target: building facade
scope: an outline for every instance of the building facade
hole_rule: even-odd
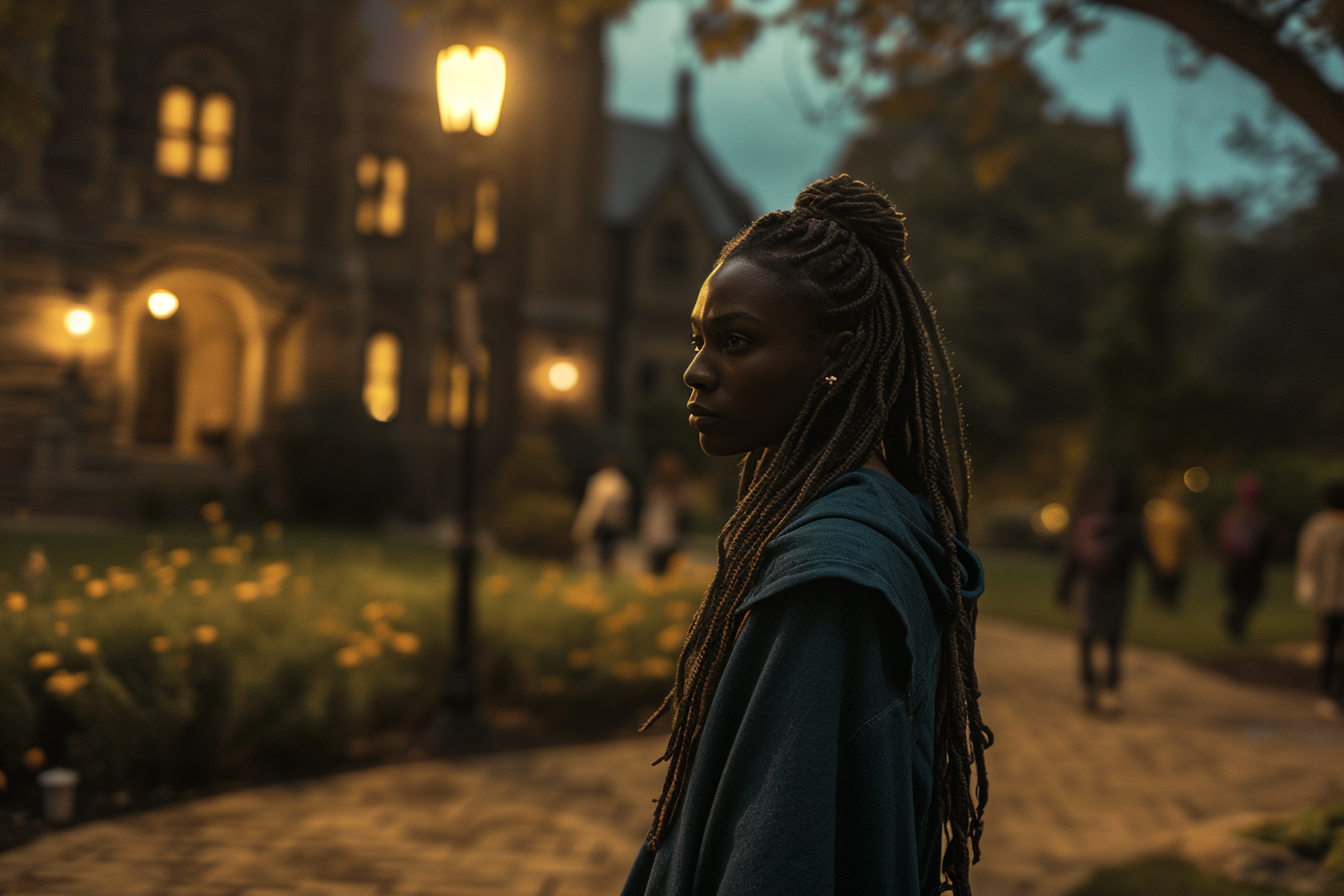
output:
[[[749,207],[692,137],[689,79],[683,79],[679,119],[665,128],[608,119],[604,114],[600,23],[588,27],[573,46],[493,37],[509,64],[500,128],[491,136],[442,133],[428,66],[423,91],[372,84],[362,63],[370,40],[356,0],[232,0],[204,5],[142,0],[73,0],[48,71],[55,112],[49,132],[0,158],[0,510],[135,516],[148,498],[191,505],[204,491],[228,492],[257,477],[261,446],[296,409],[326,404],[356,408],[402,458],[417,514],[436,514],[451,505],[449,466],[467,405],[463,331],[479,332],[483,375],[477,395],[483,458],[498,458],[519,432],[562,419],[625,427],[641,395],[678,390],[688,308],[721,243],[751,218]],[[462,316],[458,299],[468,265],[479,297],[478,319]]]

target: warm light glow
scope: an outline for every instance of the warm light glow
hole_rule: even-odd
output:
[[[384,161],[382,168],[382,192],[377,209],[377,228],[379,233],[385,236],[395,236],[400,234],[404,226],[405,197],[407,189],[407,169],[404,161],[396,157],[390,157]]]
[[[159,137],[156,149],[155,165],[158,172],[171,177],[185,177],[190,174],[194,160],[194,144],[192,132],[196,111],[196,98],[191,90],[181,85],[173,85],[163,91],[160,98],[159,115]]]
[[[380,172],[380,162],[377,156],[372,153],[365,153],[358,159],[356,169],[356,180],[359,186],[366,190],[373,190],[377,185]]]
[[[478,134],[489,136],[497,130],[505,84],[505,62],[502,53],[493,47],[478,47],[474,54],[464,45],[455,45],[439,52],[436,75],[442,129],[449,132],[462,132],[472,125]]]
[[[389,421],[396,415],[399,403],[400,341],[392,332],[382,331],[370,337],[366,346],[363,398],[366,408],[371,417],[381,422]]]
[[[1060,534],[1068,527],[1070,520],[1070,514],[1064,505],[1057,503],[1050,503],[1041,508],[1032,516],[1031,523],[1034,531],[1043,536],[1051,536]]]
[[[76,337],[81,337],[88,334],[92,328],[94,320],[92,313],[85,307],[76,307],[69,310],[64,317],[64,325],[67,332]]]
[[[180,303],[174,294],[166,290],[156,290],[148,296],[147,304],[149,312],[157,319],[163,320],[171,317],[178,309]]]
[[[473,247],[476,252],[483,254],[490,253],[496,248],[498,241],[498,211],[499,189],[496,180],[487,177],[480,180],[477,185],[475,199],[475,212],[473,232]]]
[[[197,165],[197,177],[208,182],[222,182],[228,179],[231,172],[231,142],[234,130],[235,109],[233,100],[226,94],[217,92],[207,95],[202,102],[198,130],[201,142],[198,150]]]
[[[1183,478],[1183,482],[1190,491],[1196,493],[1201,492],[1208,488],[1210,481],[1209,474],[1205,468],[1198,466],[1194,466],[1185,471]]]
[[[550,365],[547,372],[547,382],[556,392],[566,393],[571,391],[579,384],[579,370],[573,362],[568,360],[559,360]]]

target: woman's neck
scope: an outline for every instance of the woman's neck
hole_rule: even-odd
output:
[[[877,452],[874,452],[862,467],[871,470],[894,480],[893,476]]]

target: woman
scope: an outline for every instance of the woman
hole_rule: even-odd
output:
[[[639,538],[648,558],[650,572],[658,577],[666,574],[671,559],[680,549],[688,515],[692,505],[692,496],[685,463],[681,455],[669,448],[655,455],[644,484],[643,506],[639,518]]]
[[[980,719],[972,651],[981,566],[965,546],[966,464],[950,366],[930,308],[906,266],[904,221],[881,192],[843,175],[810,185],[791,209],[764,215],[730,242],[700,292],[691,316],[694,357],[683,378],[691,390],[690,420],[707,455],[745,454],[736,510],[719,536],[717,572],[691,625],[671,693],[649,723],[671,707],[673,729],[663,758],[669,767],[650,833],[628,877],[624,894],[936,894],[943,878],[956,894],[969,894],[968,869],[979,842],[987,787],[983,756],[991,735]]]

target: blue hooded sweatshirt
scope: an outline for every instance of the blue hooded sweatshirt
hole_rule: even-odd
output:
[[[932,894],[938,891],[941,827],[933,780],[934,716],[941,632],[954,610],[941,573],[946,564],[928,503],[888,477],[865,469],[843,475],[804,509],[767,545],[760,577],[738,611],[749,612],[714,695],[679,808],[657,853],[641,847],[621,896],[684,896]],[[959,544],[964,596],[973,599],[983,591],[983,571],[975,555]]]

